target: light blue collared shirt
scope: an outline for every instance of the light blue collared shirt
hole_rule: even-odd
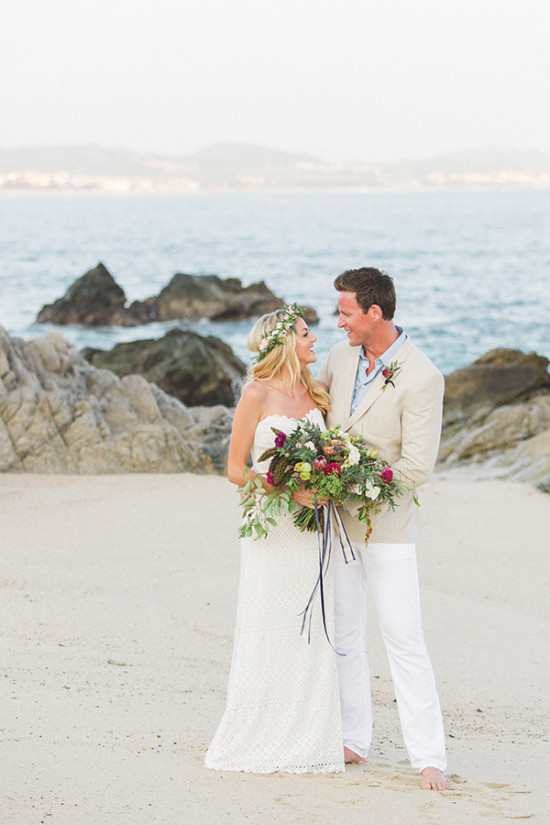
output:
[[[367,369],[369,366],[369,360],[366,356],[363,347],[361,347],[354,387],[352,402],[349,414],[353,413],[370,388],[374,380],[383,368],[389,365],[399,349],[405,341],[407,336],[403,329],[396,325],[399,336],[396,340],[379,358],[375,359],[374,368],[371,373],[367,376]]]

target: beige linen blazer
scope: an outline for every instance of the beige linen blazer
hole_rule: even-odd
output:
[[[352,416],[350,412],[360,347],[352,347],[345,341],[336,344],[330,352],[318,375],[319,380],[325,383],[331,396],[331,408],[327,416],[328,426],[341,425],[344,432],[362,436],[368,445],[377,449],[381,457],[387,460],[399,478],[410,487],[397,501],[394,512],[385,504],[381,513],[373,517],[373,531],[369,541],[387,543],[411,543],[415,541],[415,490],[428,480],[433,470],[439,446],[441,427],[444,377],[428,358],[407,338],[392,360],[397,361],[400,368],[393,378],[393,384],[385,384],[385,379],[380,372]],[[352,504],[341,513],[350,540],[361,542],[365,536],[365,525],[355,518],[358,508]]]

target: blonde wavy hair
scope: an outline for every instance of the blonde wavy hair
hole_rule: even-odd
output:
[[[290,329],[283,342],[265,354],[261,361],[250,366],[248,370],[244,386],[255,380],[266,381],[276,376],[286,365],[289,369],[292,381],[294,385],[300,380],[315,402],[323,412],[327,412],[330,406],[329,394],[312,375],[307,365],[300,369],[300,364],[296,352],[297,335],[294,330]],[[263,315],[258,319],[249,334],[247,342],[248,349],[254,353],[259,353],[260,344],[283,318],[283,309]]]

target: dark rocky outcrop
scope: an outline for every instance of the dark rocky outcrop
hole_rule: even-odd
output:
[[[70,287],[63,297],[43,307],[37,315],[37,322],[61,325],[72,324],[86,326],[136,326],[158,321],[196,320],[202,318],[218,321],[239,320],[256,317],[283,307],[283,302],[262,282],[244,287],[238,278],[222,279],[215,275],[196,276],[182,273],[177,273],[158,295],[127,305],[125,293],[116,283],[103,264],[99,263],[95,268],[87,272]],[[319,320],[314,310],[305,307],[305,318],[311,325]]]
[[[38,323],[50,323],[60,325],[73,325],[94,326],[109,325],[122,322],[116,319],[124,317],[126,299],[124,291],[119,287],[103,264],[99,263],[94,269],[90,270],[72,284],[63,297],[58,299],[52,304],[45,305],[38,314],[37,319]]]
[[[466,367],[457,370],[446,377],[445,388],[445,405],[444,424],[450,424],[470,418],[472,414],[478,415],[496,407],[517,402],[533,392],[550,389],[550,376],[547,371],[549,360],[533,352],[527,354],[517,350],[505,349],[496,349],[487,353]]]
[[[246,367],[229,346],[213,336],[204,337],[190,331],[174,329],[158,340],[149,339],[117,344],[111,351],[85,349],[82,354],[96,367],[110,370],[120,377],[135,373],[143,375],[147,380],[155,383],[163,390],[189,406],[209,406],[219,404],[232,407],[237,401]]]
[[[438,461],[440,469],[455,467],[466,467],[480,471],[487,475],[505,477],[521,481],[533,481],[542,489],[550,489],[550,376],[548,372],[549,359],[536,354],[507,349],[497,349],[489,352],[468,366],[451,373],[446,379],[442,437]]]
[[[137,374],[120,378],[109,371],[93,367],[57,332],[28,342],[11,337],[0,326],[0,471],[91,474],[141,472],[187,472],[202,473],[223,472],[233,413],[225,406],[189,408]]]
[[[232,320],[239,320],[273,311],[283,306],[283,301],[275,296],[262,281],[244,288],[239,279],[231,278],[224,280],[215,275],[195,276],[178,272],[172,279],[168,285],[162,289],[158,296],[131,303],[128,312],[141,323],[146,323],[151,319],[162,321],[185,319],[195,320],[201,318],[219,321]]]

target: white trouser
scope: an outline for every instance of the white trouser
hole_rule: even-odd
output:
[[[427,650],[422,629],[415,544],[364,544],[352,543],[356,560],[346,564],[339,549],[334,554],[335,616],[335,647],[340,654],[337,658],[341,702],[344,745],[362,757],[367,756],[372,737],[372,712],[366,644],[366,602],[367,584],[371,589],[390,666],[405,745],[413,768],[419,771],[430,765],[445,771],[446,764],[444,734],[440,707],[433,671]]]

